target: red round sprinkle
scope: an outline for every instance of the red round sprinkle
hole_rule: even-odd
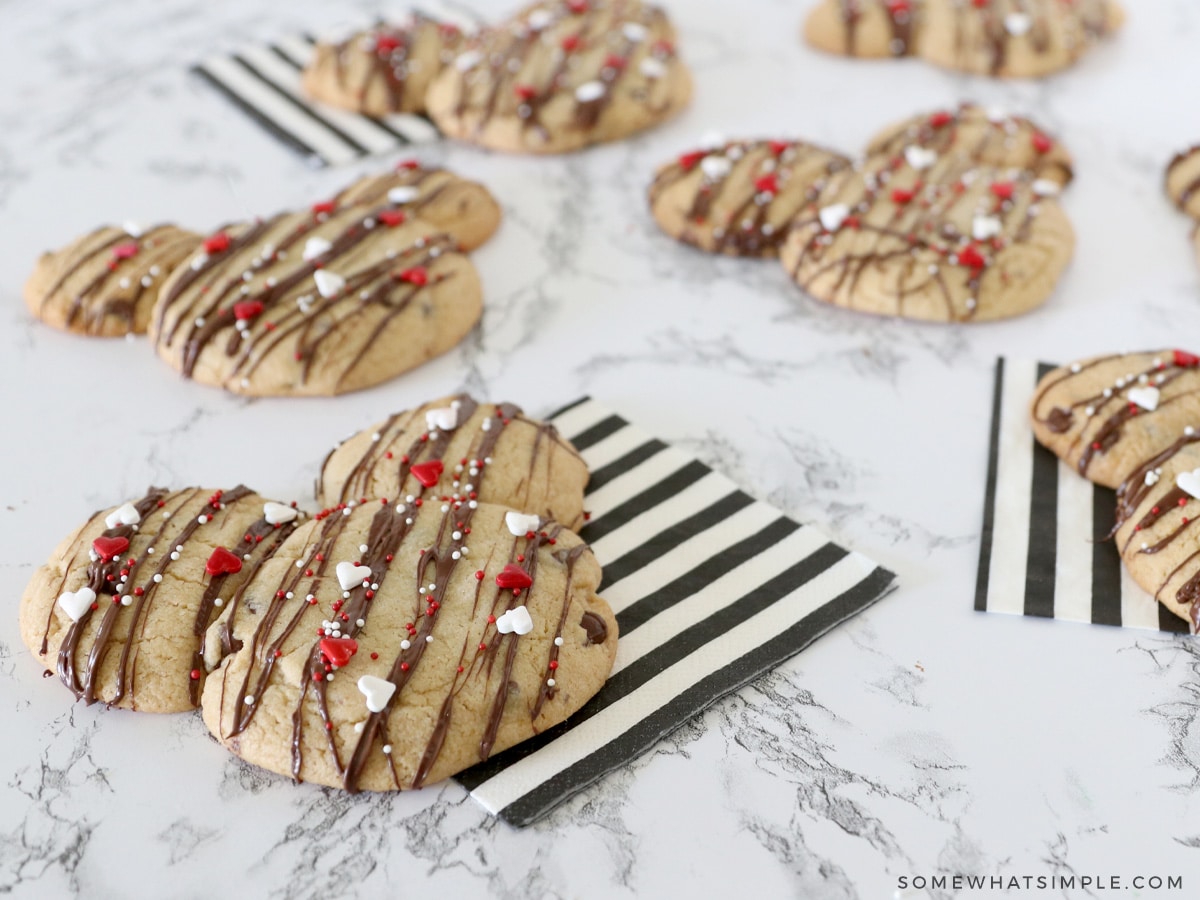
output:
[[[199,680],[201,676],[201,672],[197,669],[193,669],[189,672],[191,680]]]
[[[225,251],[230,247],[230,239],[226,233],[220,231],[206,239],[203,245],[204,251],[208,254],[212,254]]]

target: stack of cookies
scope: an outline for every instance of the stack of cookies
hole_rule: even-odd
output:
[[[663,9],[635,0],[545,0],[526,6],[507,20],[467,36],[457,26],[416,13],[403,25],[381,24],[342,41],[319,43],[304,76],[304,87],[313,98],[369,115],[399,112],[425,112],[444,134],[493,149],[512,152],[561,153],[626,137],[671,117],[688,104],[692,90],[691,77],[676,53],[674,28]]]
[[[66,330],[93,336],[148,333],[159,356],[184,376],[243,395],[332,395],[365,388],[391,378],[451,349],[476,325],[482,313],[482,290],[476,270],[465,254],[484,243],[499,226],[500,207],[485,187],[442,169],[405,161],[387,174],[362,178],[335,196],[298,210],[225,226],[206,237],[168,225],[151,228],[105,226],[40,259],[25,287],[26,304],[38,318]]]
[[[392,416],[337,445],[323,463],[317,494],[326,507],[313,516],[239,486],[229,490],[151,488],[144,496],[96,514],[65,539],[32,579],[21,602],[20,625],[27,646],[77,698],[141,711],[178,712],[200,707],[209,729],[233,754],[277,773],[349,790],[406,790],[449,776],[565,719],[600,689],[615,659],[617,626],[610,607],[596,595],[602,573],[590,550],[571,529],[582,523],[587,468],[574,447],[547,424],[528,418],[514,404],[483,404],[463,394]]]
[[[1189,622],[1194,633],[1200,628],[1200,357],[1179,349],[1088,358],[1054,370],[1042,378],[1030,408],[1036,439],[1073,467],[1081,476],[1117,491],[1117,509],[1112,535],[1132,578],[1166,607]]]
[[[1074,232],[1056,197],[1072,177],[1071,158],[1062,145],[1029,120],[965,103],[955,110],[914,117],[886,129],[870,142],[865,158],[857,163],[839,153],[796,140],[734,141],[714,140],[660,168],[648,192],[652,213],[663,231],[699,249],[728,255],[779,258],[795,282],[819,301],[871,313],[934,321],[986,320],[1013,316],[1037,307],[1050,296],[1074,249]]]

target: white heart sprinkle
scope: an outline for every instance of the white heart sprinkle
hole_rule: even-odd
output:
[[[1056,196],[1060,193],[1061,189],[1060,185],[1053,181],[1045,179],[1036,179],[1032,185],[1032,190],[1039,197]]]
[[[998,217],[990,216],[977,216],[974,220],[972,228],[972,235],[977,240],[986,240],[1000,235],[1003,231],[1003,225],[1001,221]]]
[[[397,205],[401,205],[412,202],[418,198],[420,194],[420,189],[415,186],[405,185],[392,188],[388,191],[388,199],[390,203]]]
[[[127,235],[134,238],[140,237],[143,233],[143,228],[139,223],[132,221],[126,221],[122,226],[122,228]]]
[[[1146,473],[1144,483],[1148,486],[1153,486],[1159,481],[1161,476],[1157,471],[1151,470]]]
[[[336,573],[341,588],[345,591],[362,584],[372,573],[370,567],[363,565],[356,566],[353,562],[344,561],[337,564]]]
[[[458,56],[455,63],[456,68],[461,72],[467,71],[477,66],[483,58],[480,52],[472,50],[464,53]]]
[[[357,682],[358,689],[365,696],[367,709],[373,713],[378,713],[384,710],[395,692],[396,685],[390,681],[371,675],[362,675]]]
[[[667,67],[659,60],[652,57],[645,57],[640,64],[640,71],[647,79],[658,79],[664,77],[667,73]]]
[[[935,164],[938,158],[938,154],[933,150],[915,145],[912,145],[905,149],[905,157],[908,165],[917,170],[924,170]]]
[[[318,292],[326,299],[337,296],[345,286],[345,279],[340,275],[325,269],[317,269],[313,276]]]
[[[1127,395],[1130,402],[1147,411],[1153,411],[1157,409],[1160,399],[1160,392],[1158,388],[1151,386],[1145,387],[1137,387],[1130,389]]]
[[[306,243],[302,254],[303,260],[310,261],[323,255],[333,248],[331,242],[324,238],[317,236],[309,238]]]
[[[1004,23],[1005,27],[1009,34],[1016,36],[1020,36],[1025,34],[1032,28],[1032,20],[1029,15],[1022,13],[1011,13],[1005,17]]]
[[[1185,472],[1178,475],[1176,480],[1177,486],[1193,497],[1200,499],[1200,469],[1195,469],[1190,472]]]
[[[822,208],[819,213],[819,218],[822,226],[826,231],[833,232],[837,231],[841,226],[850,213],[850,209],[848,205],[844,204],[835,204]]]
[[[298,515],[297,509],[283,504],[271,501],[266,501],[263,508],[264,518],[268,524],[274,525],[287,523],[296,519]]]
[[[526,607],[522,605],[506,612],[496,620],[496,629],[502,634],[515,633],[519,635],[527,634],[533,630],[533,621]]]
[[[723,147],[727,142],[725,136],[719,132],[711,131],[703,133],[700,138],[697,145],[700,149],[707,150],[714,150]]]
[[[141,517],[135,506],[131,503],[127,502],[113,511],[106,517],[105,522],[106,526],[110,529],[115,528],[119,525],[133,525],[137,524],[141,521]]]
[[[606,89],[605,85],[599,81],[589,81],[581,85],[576,89],[575,94],[576,100],[581,103],[587,103],[595,101],[604,96]]]
[[[1002,108],[993,106],[986,109],[986,115],[989,121],[994,124],[1004,123],[1009,117],[1007,111]]]
[[[646,28],[641,24],[630,22],[623,25],[623,34],[629,41],[637,43],[645,40],[648,33]]]
[[[540,526],[540,518],[536,515],[529,515],[514,511],[508,511],[505,516],[505,522],[508,529],[513,536],[523,536],[530,532],[536,532]]]
[[[458,410],[452,406],[427,410],[425,414],[427,428],[432,431],[437,430],[449,431],[457,427],[458,421]]]
[[[706,177],[712,181],[717,181],[722,179],[728,175],[732,167],[731,162],[723,156],[711,155],[704,158],[701,162],[700,167]]]
[[[540,9],[531,13],[527,21],[530,28],[535,31],[539,31],[545,28],[553,22],[553,16],[548,10]]]
[[[57,600],[58,606],[74,621],[78,622],[95,601],[97,595],[93,590],[85,586],[74,592],[64,592]]]

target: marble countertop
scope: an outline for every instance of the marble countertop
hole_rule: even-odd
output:
[[[175,219],[198,227],[313,200],[377,164],[314,172],[184,71],[199,55],[377,10],[372,2],[192,3],[176,0],[0,2],[5,52],[0,55],[0,392],[7,420],[0,490],[0,584],[9,599],[0,634],[0,893],[24,897],[374,896],[617,897],[710,896],[891,898],[902,875],[1183,875],[1200,878],[1200,643],[1146,632],[992,616],[972,611],[994,357],[1001,354],[1063,359],[1116,349],[1165,346],[1200,332],[1200,287],[1185,220],[1161,197],[1161,169],[1174,151],[1200,138],[1181,86],[1200,82],[1200,7],[1191,0],[1139,0],[1123,33],[1070,72],[1043,83],[991,83],[908,62],[858,63],[815,55],[796,37],[806,4],[777,0],[671,2],[697,83],[695,104],[678,120],[634,140],[559,159],[503,158],[460,146],[433,146],[420,155],[485,181],[505,205],[499,237],[476,254],[488,304],[482,328],[451,354],[373,391],[327,401],[245,401],[179,379],[141,342],[89,342],[43,328],[26,314],[20,288],[37,254],[103,221]],[[901,589],[776,671],[721,703],[640,759],[523,831],[493,820],[453,782],[398,796],[352,797],[263,775],[223,754],[194,716],[140,718],[74,704],[54,679],[44,679],[17,634],[16,604],[29,575],[77,520],[150,484],[251,484],[268,495],[306,496],[326,445],[383,414],[462,387],[544,412],[586,392],[701,457],[752,492],[899,572]],[[1078,252],[1055,297],[1040,311],[1010,323],[948,327],[879,320],[821,306],[796,291],[777,264],[708,258],[660,235],[647,215],[643,191],[653,167],[715,128],[729,135],[795,135],[850,150],[889,120],[971,99],[1029,114],[1063,137],[1076,155],[1078,178],[1063,200],[1078,230]],[[477,0],[480,12],[501,12],[508,2]]]

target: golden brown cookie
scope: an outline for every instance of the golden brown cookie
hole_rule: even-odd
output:
[[[1123,10],[1115,0],[977,0],[925,0],[919,54],[928,61],[947,68],[996,77],[1036,78],[1052,74],[1071,66],[1097,41],[1117,30],[1124,20]]]
[[[917,55],[920,32],[919,25],[923,10],[922,0],[823,0],[809,12],[804,27],[804,38],[812,46],[829,53],[867,58],[896,57]]]
[[[918,161],[951,154],[960,155],[977,165],[1029,170],[1038,178],[1053,182],[1059,186],[1066,186],[1073,177],[1072,158],[1063,145],[1029,119],[966,103],[952,111],[944,110],[912,117],[885,129],[868,143],[867,155],[909,156]]]
[[[1186,427],[1200,424],[1200,358],[1179,349],[1153,352],[1109,355],[1082,360],[1056,369],[1042,378],[1031,405],[1032,425],[1036,439],[1090,480],[1114,489],[1127,479],[1129,473],[1176,441]]]
[[[397,413],[343,441],[325,458],[317,486],[318,502],[327,507],[370,498],[402,496],[429,488],[434,495],[499,504],[577,528],[583,523],[583,497],[589,470],[576,450],[552,425],[529,418],[515,405],[477,403],[470,395],[462,394],[430,402],[416,409]]]
[[[292,778],[356,791],[410,789],[440,780],[563,721],[599,690],[613,666],[618,628],[609,606],[595,594],[602,573],[592,554],[576,535],[550,522],[537,532],[514,534],[506,522],[506,507],[429,498],[399,503],[378,500],[322,515],[298,530],[241,590],[209,633],[209,663],[218,666],[208,677],[202,701],[205,723],[223,745],[247,761]]]
[[[455,24],[440,22],[417,11],[407,22],[396,24],[381,23],[338,42],[319,41],[303,74],[303,88],[314,99],[370,116],[380,117],[399,112],[418,113],[424,111],[427,90],[434,77],[455,58],[464,40],[463,32]]]
[[[1165,188],[1169,197],[1176,206],[1193,218],[1200,220],[1200,144],[1176,154],[1168,165],[1165,175]]]
[[[52,326],[67,331],[96,336],[116,336],[145,333],[159,289],[170,272],[196,249],[202,237],[168,224],[143,230],[132,222],[122,227],[104,226],[81,237],[59,250],[41,255],[24,288],[25,301],[33,315]]]
[[[953,153],[935,159],[877,156],[832,178],[820,197],[796,219],[780,258],[794,280],[812,296],[828,303],[870,313],[936,321],[987,320],[1019,315],[1043,303],[1052,292],[1074,249],[1074,234],[1067,217],[1054,198],[1058,186],[1026,171],[975,167]]]
[[[306,210],[224,228],[204,241],[202,252],[177,270],[161,291],[150,333],[160,356],[184,376],[237,393],[255,395],[335,395],[376,385],[451,349],[475,326],[481,314],[481,287],[476,272],[455,239],[406,214],[389,195],[378,202],[340,204],[334,200]]]
[[[205,672],[202,660],[204,634],[222,606],[292,532],[302,517],[295,508],[266,500],[241,485],[225,492],[194,488],[174,491],[151,487],[143,498],[97,513],[61,543],[48,562],[35,572],[20,603],[20,626],[23,640],[38,661],[54,670],[78,699],[147,712],[178,712],[197,706]]]
[[[547,0],[528,6],[510,20],[484,32],[434,80],[427,98],[428,112],[444,134],[495,149],[513,152],[558,153],[573,151],[595,143],[618,140],[659,123],[680,111],[691,100],[691,77],[676,54],[674,29],[662,9],[633,0]]]
[[[406,160],[397,164],[390,172],[365,176],[352,184],[334,198],[335,205],[341,207],[353,204],[371,209],[383,207],[411,218],[416,218],[455,238],[464,250],[469,252],[479,247],[492,236],[500,224],[501,210],[496,200],[482,184],[462,178],[445,169],[423,165],[414,160]]]
[[[1190,425],[1184,426],[1170,443],[1132,468],[1118,490],[1117,526],[1115,538],[1123,559],[1135,581],[1175,614],[1189,622],[1193,632],[1200,630],[1200,446],[1200,416]]]
[[[810,13],[803,32],[808,43],[827,52],[860,57],[917,56],[947,68],[997,77],[1039,77],[1057,72],[1075,63],[1091,45],[1119,28],[1125,15],[1115,0],[822,0]]]
[[[650,209],[661,228],[676,239],[710,252],[753,257],[777,256],[791,221],[804,206],[816,198],[830,176],[850,166],[849,160],[838,154],[800,141],[736,141],[686,153],[659,169],[649,191]]]

